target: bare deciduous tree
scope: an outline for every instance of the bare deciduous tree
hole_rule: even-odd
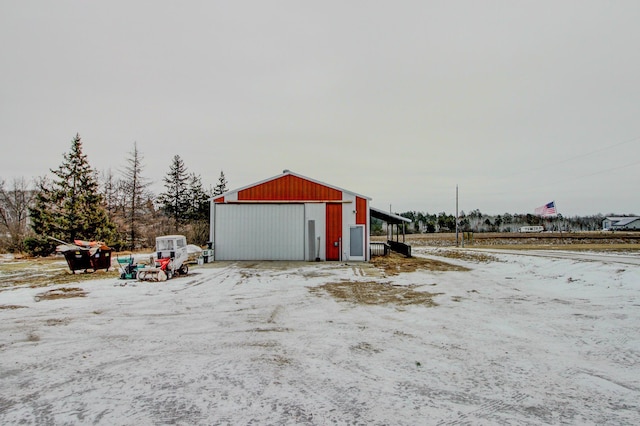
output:
[[[149,212],[145,209],[147,200],[153,198],[148,189],[150,183],[143,175],[143,158],[142,154],[137,147],[137,143],[134,143],[134,147],[127,160],[127,165],[124,171],[124,177],[121,181],[121,186],[122,196],[124,203],[124,215],[126,223],[128,245],[130,250],[134,250],[141,245],[142,230],[145,219]]]
[[[23,178],[18,178],[13,180],[11,188],[5,188],[5,184],[4,180],[0,180],[0,235],[3,248],[12,252],[21,252],[24,248],[24,240],[28,232],[28,226],[29,208],[34,196],[34,192],[30,189],[27,181]]]

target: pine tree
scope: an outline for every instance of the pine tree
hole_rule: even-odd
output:
[[[90,166],[86,156],[82,150],[82,140],[77,134],[72,143],[70,152],[64,154],[62,164],[55,170],[51,170],[55,177],[51,182],[46,179],[40,180],[34,206],[30,210],[33,231],[41,238],[51,236],[62,240],[71,242],[76,239],[101,240],[110,245],[115,237],[115,227],[108,217],[98,185],[96,174]]]
[[[34,196],[34,204],[29,209],[29,215],[31,222],[31,227],[36,235],[25,239],[25,248],[27,252],[35,256],[47,256],[54,252],[57,243],[55,243],[46,236],[62,237],[54,232],[54,218],[57,207],[52,201],[53,196],[50,189],[51,185],[46,177],[39,177],[36,182],[36,192]]]
[[[214,189],[213,194],[214,197],[222,194],[226,192],[227,192],[227,181],[223,171],[221,171],[218,183]]]
[[[185,164],[179,155],[175,155],[171,164],[170,170],[163,180],[166,192],[159,194],[158,201],[165,215],[173,220],[175,230],[178,231],[188,218],[189,216],[189,178]]]
[[[36,192],[34,198],[34,204],[29,210],[32,228],[37,234],[46,236],[52,234],[53,226],[53,218],[57,206],[52,203],[53,196],[50,189],[51,184],[46,177],[37,178],[36,185]]]
[[[203,188],[200,176],[193,173],[189,177],[190,181],[189,188],[189,214],[188,212],[189,219],[196,221],[209,219],[209,196]]]

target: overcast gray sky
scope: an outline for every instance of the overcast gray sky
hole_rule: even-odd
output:
[[[0,0],[0,111],[0,178],[43,176],[59,165],[75,134],[80,133],[90,162],[97,170],[122,170],[135,141],[144,156],[145,173],[159,193],[173,156],[179,153],[190,171],[201,175],[205,186],[214,185],[222,169],[232,189],[271,177],[285,169],[374,198],[372,206],[399,211],[455,212],[455,186],[459,185],[461,210],[479,209],[484,213],[533,213],[534,208],[555,199],[560,214],[640,213],[640,1],[628,1],[260,1],[28,1]]]

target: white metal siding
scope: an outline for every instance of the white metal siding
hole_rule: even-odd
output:
[[[325,246],[326,240],[326,203],[309,203],[305,205],[305,220],[307,223],[311,220],[315,221],[315,239],[314,244],[315,252],[311,253],[307,251],[305,260],[313,260],[317,257],[325,261],[326,257],[326,250]],[[320,239],[318,242],[318,236]],[[320,248],[318,253],[318,247]]]
[[[304,204],[215,204],[214,256],[216,260],[304,260],[305,246]]]

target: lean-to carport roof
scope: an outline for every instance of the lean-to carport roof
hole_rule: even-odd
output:
[[[381,220],[389,224],[394,224],[411,223],[411,220],[402,216],[397,215],[393,214],[371,207],[370,208],[370,216]]]

